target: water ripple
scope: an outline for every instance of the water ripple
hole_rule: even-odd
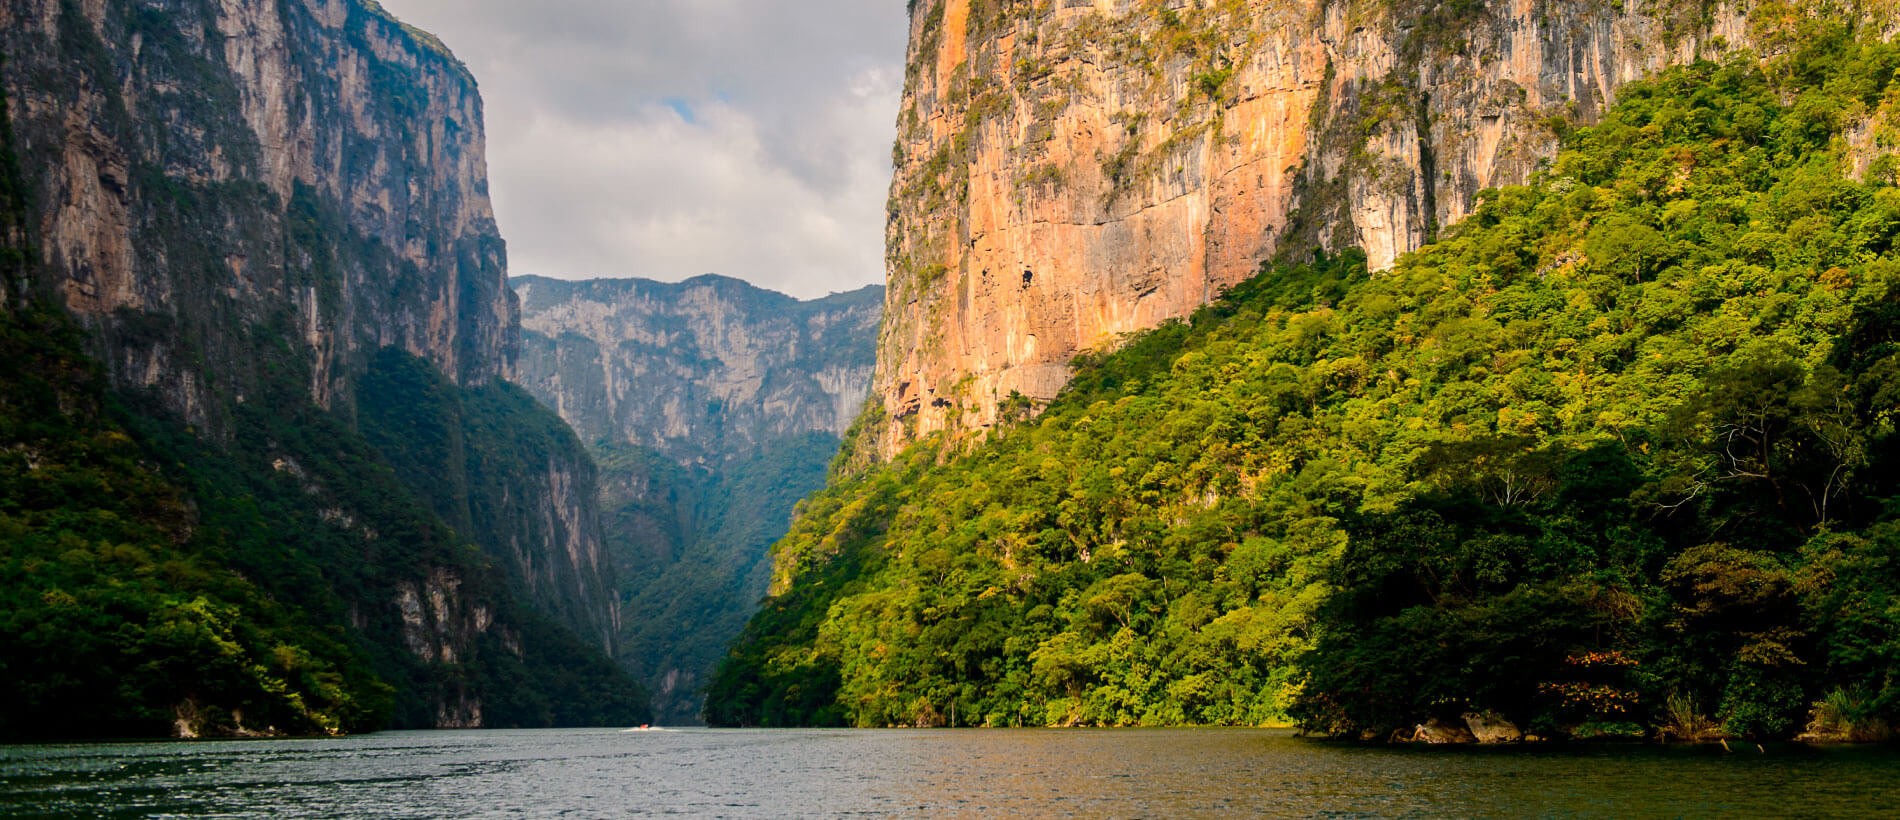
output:
[[[23,746],[0,747],[0,816],[27,818],[599,818],[655,815],[699,817],[1025,817],[1516,818],[1739,818],[1900,816],[1900,755],[1891,749],[1778,747],[1764,753],[1728,754],[1718,749],[1593,746],[1499,749],[1411,749],[1332,744],[1265,730],[697,731],[623,733],[607,730],[388,733],[332,740]]]

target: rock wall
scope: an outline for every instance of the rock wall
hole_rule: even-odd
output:
[[[815,431],[842,434],[855,417],[869,389],[875,351],[866,341],[876,333],[882,289],[876,286],[804,302],[734,279],[707,275],[673,285],[635,278],[574,282],[527,276],[512,280],[522,304],[523,347],[518,382],[554,409],[587,441],[606,439],[654,448],[688,464],[717,464],[775,438]]]
[[[465,602],[460,594],[461,576],[451,571],[435,569],[419,580],[398,584],[396,602],[401,616],[401,632],[405,647],[416,657],[428,663],[454,664],[461,660],[460,655],[494,625],[494,612],[481,601]],[[434,727],[444,729],[467,729],[483,727],[483,706],[479,694],[462,686],[447,688],[435,701]]]
[[[514,384],[498,380],[475,388],[458,387],[425,361],[392,346],[377,353],[356,383],[357,428],[429,510],[513,571],[524,598],[598,648],[612,655],[618,618],[614,562],[604,551],[594,462],[566,423]]]
[[[400,618],[407,652],[452,679],[468,668],[479,638],[526,663],[539,648],[580,665],[590,662],[559,640],[526,650],[506,634],[528,634],[517,599],[565,626],[597,651],[611,652],[618,622],[612,567],[602,547],[591,462],[563,424],[503,380],[512,376],[520,338],[518,310],[487,191],[481,99],[474,79],[439,41],[392,18],[372,0],[8,0],[0,5],[1,69],[30,216],[24,232],[40,253],[28,288],[62,303],[88,331],[88,348],[140,412],[231,452],[236,462],[282,473],[290,449],[306,460],[345,461],[379,437],[368,385],[377,357],[399,351],[420,364],[404,386],[436,401],[382,434],[377,457],[396,466],[396,475],[461,541],[425,555],[419,545],[436,521],[406,520],[399,551],[386,551],[389,534],[343,527],[371,569],[325,567],[347,592],[355,626],[372,641]],[[482,725],[482,686],[498,691],[519,682],[489,682],[430,692],[438,726]],[[406,496],[324,511],[325,522],[402,518],[410,508]],[[320,436],[296,418],[313,404],[342,422]],[[465,460],[405,458],[403,450],[467,452]],[[311,504],[343,489],[310,481]],[[457,487],[445,502],[432,488]]]
[[[889,286],[874,392],[888,413],[877,439],[884,455],[937,430],[959,435],[989,427],[1012,392],[1046,402],[1068,381],[1071,358],[1199,307],[1279,253],[1361,246],[1379,270],[1471,211],[1483,189],[1525,181],[1568,127],[1590,122],[1620,84],[1672,63],[1754,49],[1763,54],[1790,47],[1784,25],[1800,5],[1666,0],[1468,0],[1411,2],[1311,0],[917,0],[914,7],[888,217]]]
[[[101,336],[99,350],[120,387],[154,389],[194,424],[220,429],[218,393],[240,397],[258,381],[245,333],[250,327],[297,339],[313,398],[328,407],[347,391],[351,367],[382,346],[402,346],[466,385],[510,374],[515,353],[515,302],[505,283],[505,255],[487,197],[481,102],[474,80],[439,42],[396,21],[367,0],[167,0],[13,0],[0,6],[0,41],[21,159],[41,214],[34,235],[46,258],[44,283]]]
[[[611,657],[617,654],[621,621],[617,583],[621,565],[609,554],[603,529],[596,468],[590,455],[564,422],[516,386],[499,384],[478,389],[463,420],[472,458],[470,471],[471,523],[465,530],[490,554],[503,559],[515,568],[529,602]]]

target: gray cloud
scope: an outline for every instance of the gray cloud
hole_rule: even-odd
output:
[[[442,38],[475,73],[485,100],[491,189],[513,272],[569,278],[640,276],[671,281],[713,271],[807,298],[882,281],[884,207],[906,32],[904,4],[890,0],[380,0],[391,13]]]

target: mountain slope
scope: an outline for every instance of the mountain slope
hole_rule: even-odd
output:
[[[1599,125],[1576,132],[1531,185],[1494,190],[1441,239],[1374,276],[1357,251],[1268,268],[1186,322],[1163,325],[1114,354],[1079,360],[1076,379],[1044,414],[949,462],[926,446],[820,493],[777,549],[776,592],[719,671],[708,712],[723,724],[1092,725],[1271,722],[1292,716],[1318,731],[1382,738],[1422,723],[1489,714],[1547,736],[1633,733],[1875,736],[1897,722],[1892,577],[1896,367],[1894,242],[1900,232],[1889,126],[1900,50],[1825,19],[1801,19],[1796,51],[1759,65],[1747,57],[1677,69],[1627,87]]]
[[[673,284],[637,279],[605,279],[577,282],[522,275],[510,279],[521,301],[524,338],[519,381],[569,420],[584,439],[614,439],[658,450],[683,463],[715,464],[775,438],[822,431],[837,436],[850,426],[866,391],[875,353],[863,340],[875,332],[883,289],[875,286],[804,302],[727,277],[708,275]]]

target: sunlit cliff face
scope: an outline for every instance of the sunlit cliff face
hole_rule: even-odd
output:
[[[683,463],[717,463],[744,454],[773,438],[818,431],[842,435],[863,404],[873,368],[868,343],[875,334],[882,300],[876,288],[802,302],[728,278],[706,275],[675,285],[635,279],[574,282],[519,276],[512,282],[521,298],[524,340],[517,381],[565,418],[586,441],[608,439],[654,448]]]
[[[993,425],[1011,393],[1046,402],[1068,381],[1071,358],[1204,305],[1278,253],[1360,246],[1378,270],[1472,210],[1478,191],[1525,181],[1567,126],[1590,121],[1621,84],[1663,66],[1757,44],[1738,7],[1724,2],[1705,15],[1583,2],[1501,2],[1466,10],[1374,2],[1195,0],[1189,2],[920,0],[914,9],[887,227],[889,286],[874,393],[887,411],[877,440],[884,456],[933,431],[963,435]]]

